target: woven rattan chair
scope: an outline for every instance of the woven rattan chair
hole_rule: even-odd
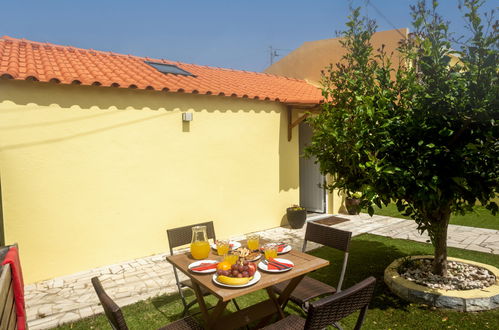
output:
[[[307,318],[307,320],[295,315],[291,315],[283,319],[264,328],[268,330],[297,329],[305,329],[309,330],[322,329],[326,328],[326,326],[331,325],[341,329],[337,322],[358,310],[360,310],[354,330],[360,329],[364,321],[368,308],[368,306],[372,298],[376,281],[374,277],[369,277],[361,282],[345,290],[310,303]]]
[[[307,242],[310,241],[343,251],[344,255],[340,278],[336,288],[326,284],[311,277],[307,276],[302,279],[290,296],[290,300],[300,306],[307,311],[307,301],[320,296],[342,291],[341,289],[348,261],[349,249],[352,233],[347,231],[336,229],[332,227],[308,221],[302,251],[306,251]],[[273,287],[278,294],[282,293],[290,281],[286,281]]]
[[[171,256],[174,252],[174,248],[185,245],[191,243],[192,237],[192,227],[197,226],[206,226],[208,239],[212,239],[216,242],[216,237],[213,222],[212,221],[208,222],[200,223],[187,226],[170,229],[167,230],[167,234]],[[196,299],[188,303],[187,302],[183,291],[188,288],[192,290],[192,283],[190,279],[180,281],[177,270],[175,267],[173,268],[177,286],[184,308],[183,315],[185,315],[191,306],[198,302]],[[202,286],[200,286],[203,295],[205,296],[211,294]],[[239,311],[239,307],[234,299],[233,301],[236,307]]]
[[[103,308],[107,318],[112,328],[116,330],[127,330],[129,329],[123,316],[122,312],[120,308],[107,294],[103,288],[101,283],[98,277],[93,277],[91,280],[100,302]],[[194,318],[188,317],[173,322],[165,326],[160,328],[159,330],[174,330],[203,329],[197,322]]]

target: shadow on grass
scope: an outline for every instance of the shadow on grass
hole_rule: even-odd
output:
[[[163,309],[166,309],[175,303],[181,303],[181,299],[180,295],[177,293],[175,294],[165,295],[152,298],[151,301],[152,304],[159,313],[166,317],[170,317],[173,316],[177,318],[180,318],[182,314],[182,309],[178,315],[167,315],[164,311],[163,313]],[[185,295],[188,296],[190,292],[185,292]],[[190,299],[194,298],[196,297],[193,297]],[[193,294],[191,295],[194,296]]]
[[[350,250],[350,254],[344,281],[341,289],[345,289],[357,283],[370,276],[376,277],[377,281],[373,300],[370,305],[371,309],[378,309],[385,310],[391,308],[406,310],[409,304],[392,293],[385,284],[383,278],[385,268],[395,259],[407,256],[407,254],[399,250],[396,246],[386,245],[380,242],[360,239],[355,239],[351,241]],[[338,283],[343,259],[343,252],[326,247],[322,247],[309,252],[310,254],[330,261],[330,265],[313,272],[310,276],[335,287]],[[423,254],[426,252],[420,251],[415,251],[410,254]]]

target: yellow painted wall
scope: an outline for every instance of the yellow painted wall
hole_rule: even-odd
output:
[[[223,97],[97,87],[68,86],[20,81],[0,80],[0,170],[6,243],[19,242],[26,284],[37,281],[104,265],[167,251],[166,229],[212,219],[219,238],[279,226],[283,220],[286,207],[299,201],[298,176],[298,138],[287,141],[286,107],[278,103]],[[190,124],[182,123],[181,112],[192,112],[194,118]],[[299,136],[295,127],[294,136]]]

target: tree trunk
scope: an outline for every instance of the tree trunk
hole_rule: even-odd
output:
[[[439,211],[439,220],[433,223],[434,227],[431,237],[434,248],[433,273],[437,275],[446,276],[447,274],[447,236],[448,226],[450,218],[451,213],[449,207]]]

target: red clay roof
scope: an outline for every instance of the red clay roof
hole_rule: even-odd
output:
[[[112,87],[147,89],[162,91],[231,96],[256,99],[278,101],[285,103],[316,104],[323,100],[319,89],[302,80],[261,73],[234,70],[189,64],[161,59],[153,59],[71,47],[12,38],[5,36],[0,39],[0,77],[21,80],[29,80],[67,84],[94,85]],[[150,61],[174,65],[195,75],[188,76],[169,74],[164,74],[143,62]]]

